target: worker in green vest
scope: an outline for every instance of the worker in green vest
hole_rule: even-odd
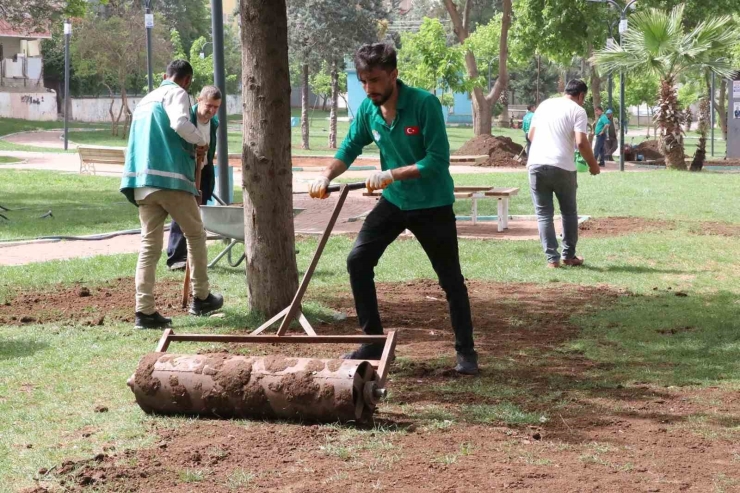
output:
[[[191,107],[187,90],[192,83],[193,68],[186,60],[175,60],[167,66],[164,82],[142,99],[136,107],[133,116],[120,191],[138,207],[141,229],[141,241],[136,273],[136,296],[135,327],[160,329],[171,325],[171,319],[163,316],[155,309],[154,290],[156,267],[162,252],[165,220],[169,214],[180,226],[186,238],[191,272],[193,299],[189,310],[191,314],[200,315],[219,309],[223,304],[223,296],[210,292],[207,270],[206,235],[195,198],[199,193],[195,185],[195,161],[202,164],[208,148],[206,139],[196,125],[191,122]]]
[[[383,334],[374,281],[374,269],[387,247],[406,229],[414,234],[430,260],[447,298],[457,354],[456,372],[463,374],[478,374],[477,354],[474,345],[469,297],[460,266],[455,214],[452,205],[455,199],[453,181],[449,171],[449,145],[440,99],[427,91],[407,86],[398,77],[396,49],[386,44],[363,45],[354,56],[357,75],[368,97],[361,104],[346,137],[332,162],[318,179],[311,183],[309,194],[315,198],[325,198],[330,181],[345,172],[366,146],[374,142],[379,148],[382,171],[375,172],[365,182],[369,191],[383,190],[382,196],[365,220],[347,262],[359,323],[366,335]],[[349,359],[380,359],[383,344],[366,344],[343,357]]]
[[[528,134],[531,127],[531,123],[534,113],[536,106],[531,104],[527,106],[527,112],[524,116],[522,120],[522,128],[525,135],[527,156],[529,156],[530,149],[531,145],[531,141],[529,139]]]

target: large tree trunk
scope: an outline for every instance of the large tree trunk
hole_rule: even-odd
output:
[[[499,101],[502,106],[502,111],[499,117],[499,127],[503,128],[507,128],[510,126],[509,109],[509,100],[506,87],[500,96]]]
[[[594,111],[598,107],[602,105],[600,90],[601,92],[601,79],[596,66],[592,63],[589,63],[588,65],[590,69],[590,83],[591,81],[590,88],[592,95]],[[593,47],[589,43],[588,52],[588,59],[590,60],[593,55]]]
[[[331,149],[337,149],[337,116],[339,87],[339,79],[336,61],[332,61],[331,68],[331,95],[330,118],[329,140],[328,144]]]
[[[309,77],[309,67],[307,63],[302,64],[302,88],[301,99],[302,103],[301,120],[301,128],[302,140],[301,149],[309,149],[309,122],[308,118],[309,96],[309,85],[308,81]]]
[[[720,84],[719,95],[719,102],[715,104],[715,108],[718,113],[718,120],[724,140],[727,141],[727,119],[728,115],[727,110],[727,80],[723,78]],[[715,98],[715,95],[711,96]]]
[[[511,25],[512,5],[512,0],[502,0],[502,20],[499,50],[499,75],[493,87],[486,95],[481,87],[475,87],[471,94],[473,110],[473,123],[474,135],[491,134],[492,125],[493,105],[501,96],[508,84],[507,60],[508,56],[508,32]],[[443,0],[452,21],[455,34],[462,45],[469,35],[468,28],[472,3],[471,0],[465,0],[463,16],[461,17],[453,0]],[[469,79],[477,79],[479,74],[476,61],[472,52],[466,50],[465,59]]]
[[[703,98],[700,102],[699,108],[698,131],[700,135],[698,146],[690,167],[690,171],[701,171],[705,162],[706,156],[706,144],[710,121],[709,122],[710,114],[709,100],[707,98]]]
[[[242,164],[244,200],[246,275],[249,309],[270,317],[290,304],[298,286],[298,274],[295,253],[292,194],[290,110],[290,83],[288,57],[286,0],[261,1],[257,0],[241,0],[240,5],[242,32],[242,92],[244,100],[243,125],[244,131]]]
[[[664,154],[667,167],[678,170],[686,170],[687,168],[684,156],[684,152],[683,131],[680,125],[680,110],[676,91],[673,78],[669,78],[661,81],[660,96],[658,107],[657,119],[660,131],[659,142],[661,152]]]

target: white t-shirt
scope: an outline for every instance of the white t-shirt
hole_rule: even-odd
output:
[[[575,102],[566,97],[559,97],[544,101],[537,109],[531,123],[531,127],[535,129],[534,139],[532,142],[528,159],[528,166],[546,165],[555,166],[568,171],[575,171],[574,154],[576,148],[575,137],[576,132],[588,134],[588,118],[585,110]]]

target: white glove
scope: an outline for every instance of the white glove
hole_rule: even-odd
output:
[[[309,194],[311,198],[316,198],[323,199],[328,197],[327,189],[330,183],[329,179],[325,177],[319,177],[314,180],[309,186]]]
[[[384,189],[394,181],[391,170],[382,171],[373,173],[366,181],[366,185],[367,191],[371,193],[376,190],[380,190]]]

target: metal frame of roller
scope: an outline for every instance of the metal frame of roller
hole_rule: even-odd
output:
[[[147,413],[196,415],[223,418],[274,418],[329,422],[366,421],[371,417],[378,403],[386,394],[385,386],[390,363],[393,359],[397,334],[392,331],[383,336],[361,336],[317,335],[302,312],[300,304],[349,190],[364,187],[364,183],[331,186],[329,191],[340,191],[339,198],[312,260],[291,304],[249,335],[176,334],[172,329],[165,330],[155,351],[144,356],[128,382],[140,407]],[[359,343],[383,343],[384,347],[380,360],[350,360],[307,358],[291,358],[279,355],[254,357],[224,354],[184,355],[167,353],[170,343],[178,341],[235,343],[302,344],[331,343],[336,344]],[[285,335],[293,320],[298,320],[306,335]],[[261,334],[279,320],[280,325],[275,335]]]

